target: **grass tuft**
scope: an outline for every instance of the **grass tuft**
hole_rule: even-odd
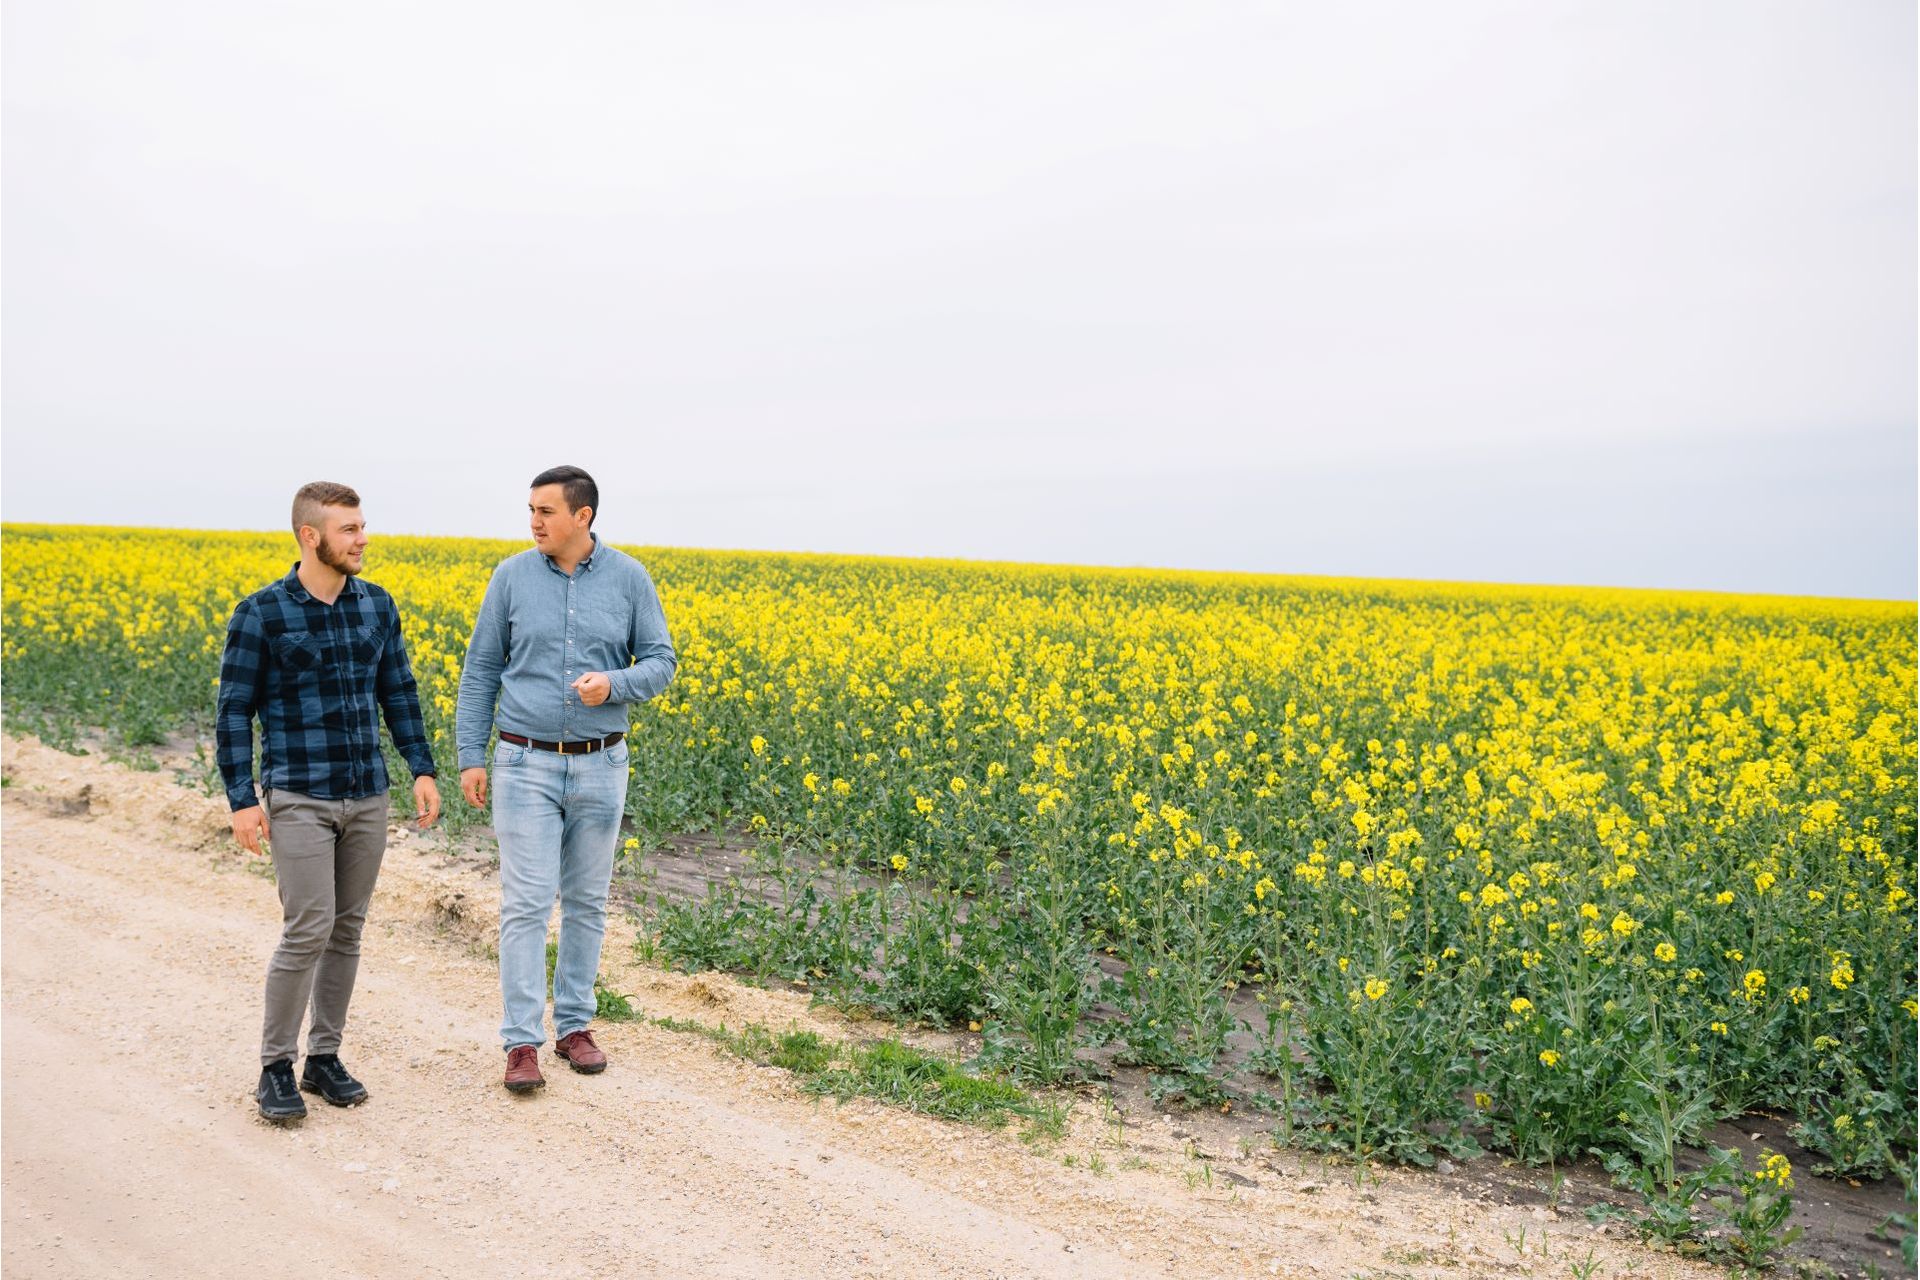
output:
[[[999,1128],[1015,1116],[1029,1121],[1030,1129],[1056,1136],[1065,1130],[1066,1106],[1041,1101],[1007,1079],[970,1074],[960,1063],[888,1038],[861,1044],[837,1044],[807,1030],[774,1031],[758,1023],[735,1030],[682,1018],[660,1017],[649,1020],[663,1029],[701,1036],[735,1057],[789,1071],[807,1092],[844,1101],[854,1097],[868,1097],[887,1104],[968,1124]]]

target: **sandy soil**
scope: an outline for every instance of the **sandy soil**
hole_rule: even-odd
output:
[[[0,1264],[7,1276],[242,1276],[274,1271],[327,1276],[941,1277],[1562,1276],[1592,1261],[1594,1277],[1715,1277],[1719,1272],[1598,1233],[1575,1216],[1469,1200],[1420,1174],[1389,1169],[1361,1190],[1348,1172],[1268,1151],[1197,1161],[1171,1125],[1113,1128],[1081,1097],[1065,1138],[1040,1144],[857,1101],[842,1105],[803,1096],[784,1073],[721,1056],[702,1038],[632,1023],[600,1031],[614,1065],[600,1077],[575,1076],[546,1051],[547,1090],[517,1098],[500,1088],[496,980],[486,947],[498,917],[491,877],[442,853],[434,838],[395,838],[375,898],[344,1058],[373,1094],[365,1106],[339,1111],[318,1103],[300,1128],[273,1129],[254,1115],[260,988],[279,919],[272,881],[227,839],[223,806],[155,775],[9,738],[5,744],[3,997],[0,1001],[3,1149]],[[811,1008],[803,996],[631,965],[630,928],[609,933],[606,976],[653,1015],[809,1027],[842,1039],[880,1030]]]

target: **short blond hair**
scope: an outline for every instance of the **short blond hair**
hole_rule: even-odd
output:
[[[306,526],[322,529],[323,508],[329,506],[359,508],[361,499],[355,490],[346,485],[333,482],[318,481],[303,485],[294,496],[292,507],[292,527],[297,536],[301,527]]]

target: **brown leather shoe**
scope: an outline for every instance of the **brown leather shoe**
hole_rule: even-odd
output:
[[[545,1081],[538,1064],[537,1047],[530,1045],[513,1046],[508,1052],[504,1083],[508,1090],[519,1093],[535,1090],[544,1086]]]
[[[557,1041],[555,1049],[557,1055],[568,1062],[576,1072],[591,1074],[602,1072],[607,1065],[606,1055],[595,1043],[589,1030],[583,1029],[568,1034]]]

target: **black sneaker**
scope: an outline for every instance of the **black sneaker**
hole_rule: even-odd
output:
[[[262,1118],[273,1124],[284,1125],[300,1122],[307,1114],[307,1110],[296,1086],[290,1060],[283,1059],[263,1067],[256,1094],[259,1112]]]
[[[356,1105],[366,1100],[369,1095],[364,1086],[347,1072],[336,1054],[317,1055],[311,1053],[305,1060],[299,1088],[317,1094],[334,1106],[344,1107]]]

